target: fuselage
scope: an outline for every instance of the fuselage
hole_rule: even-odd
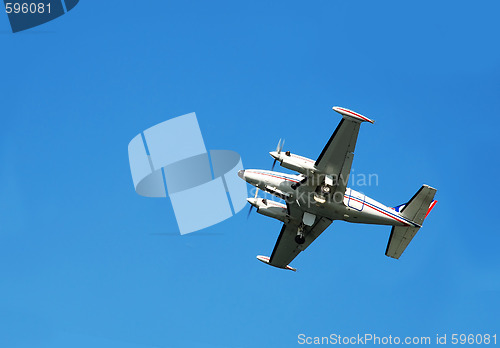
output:
[[[307,177],[303,174],[295,175],[272,171],[249,169],[240,171],[238,175],[243,179],[252,185],[275,196],[290,202],[296,202],[304,211],[317,216],[323,216],[333,220],[343,220],[348,222],[370,224],[401,226],[420,226],[404,217],[396,210],[372,199],[359,192],[349,188],[342,194],[338,192],[331,195],[330,199],[322,200],[315,199],[316,194],[315,190],[317,186],[313,183],[307,183],[299,185]],[[263,205],[262,200],[252,199],[248,201],[259,208],[268,208]],[[273,204],[272,209],[276,210],[279,204]],[[286,209],[286,205],[281,205],[282,209]],[[263,213],[276,218],[279,218],[272,215]]]

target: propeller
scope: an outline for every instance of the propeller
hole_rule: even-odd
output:
[[[281,137],[280,139],[277,146],[276,151],[278,155],[281,153],[283,147],[285,142],[283,138],[283,143]],[[271,170],[274,170],[275,164],[276,166],[277,159],[274,159],[273,164]]]
[[[250,208],[247,215],[247,219],[248,219],[251,213],[254,206],[255,205],[250,204]],[[259,188],[256,188],[256,193],[255,191],[254,199],[257,199],[258,193],[259,192]]]

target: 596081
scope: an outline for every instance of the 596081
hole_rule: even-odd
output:
[[[14,13],[16,14],[21,13],[26,14],[30,13],[33,14],[37,13],[39,14],[46,13],[50,14],[51,10],[51,3],[44,4],[46,3],[11,3],[7,2],[9,3],[5,3],[6,14]]]

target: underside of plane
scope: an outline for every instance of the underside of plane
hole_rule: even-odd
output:
[[[299,253],[307,248],[335,219],[355,223],[388,225],[392,228],[385,254],[392,258],[398,259],[421,227],[425,219],[436,203],[434,199],[436,189],[424,184],[407,203],[394,207],[388,207],[346,186],[351,169],[355,147],[361,122],[375,123],[371,119],[346,108],[336,107],[332,109],[342,115],[342,119],[316,161],[287,151],[282,152],[283,144],[280,139],[277,149],[269,154],[274,158],[274,163],[279,162],[281,166],[299,173],[295,175],[265,170],[241,170],[238,174],[241,178],[257,188],[255,196],[247,199],[252,208],[256,207],[258,213],[277,219],[284,223],[270,257],[260,255],[256,258],[265,263],[276,267],[296,271],[289,264]],[[285,201],[285,203],[258,197],[259,190],[265,191]]]

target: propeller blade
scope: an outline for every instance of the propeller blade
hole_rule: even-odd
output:
[[[283,148],[285,143],[285,139],[283,139],[283,142],[282,140],[281,145],[279,149],[278,153],[282,153],[281,152]]]
[[[250,205],[250,208],[247,214],[247,219],[249,219],[251,213],[253,208],[253,205]]]
[[[247,215],[247,219],[248,219],[252,211],[254,206],[252,205],[250,205],[250,208]],[[256,188],[256,193],[255,191],[254,199],[257,199],[258,194],[259,190],[259,188]]]
[[[276,153],[279,155],[281,152],[283,148],[285,142],[284,139],[280,138],[278,144],[277,143]],[[278,159],[274,159],[271,170],[274,170],[277,160]]]

